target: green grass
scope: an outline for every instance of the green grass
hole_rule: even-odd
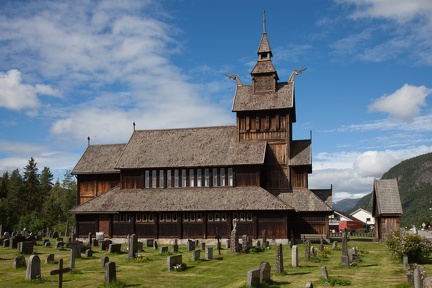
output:
[[[189,287],[245,287],[247,271],[258,267],[261,262],[268,261],[272,267],[271,282],[264,284],[260,287],[305,287],[306,282],[312,282],[315,287],[339,287],[343,286],[356,287],[408,287],[402,264],[391,258],[390,253],[383,243],[376,243],[369,240],[352,238],[348,243],[349,248],[358,246],[361,256],[361,260],[356,266],[341,267],[341,249],[333,251],[331,245],[325,245],[325,251],[309,261],[304,261],[304,245],[299,244],[299,267],[295,268],[291,267],[291,251],[288,246],[284,245],[283,253],[284,259],[284,272],[278,274],[275,270],[276,250],[274,246],[267,250],[244,254],[233,254],[226,250],[221,250],[221,255],[214,249],[213,254],[215,259],[192,261],[191,252],[187,252],[185,245],[179,245],[179,254],[183,254],[183,261],[187,266],[185,270],[178,272],[166,272],[166,255],[160,255],[159,251],[149,247],[145,247],[139,258],[132,260],[127,260],[127,253],[109,254],[105,251],[100,252],[98,247],[94,247],[93,258],[78,258],[75,262],[75,270],[63,275],[63,287]],[[31,281],[25,280],[26,269],[13,269],[13,259],[19,255],[18,250],[0,247],[0,283],[7,283],[7,287],[58,287],[58,275],[51,276],[49,272],[58,268],[58,264],[48,264],[44,261],[49,254],[54,253],[56,262],[63,257],[65,267],[69,267],[70,253],[68,249],[59,251],[51,247],[43,247],[40,241],[34,250],[41,260],[41,278]],[[116,263],[117,271],[117,283],[104,284],[104,269],[100,265],[101,256],[108,256],[110,260]],[[326,266],[330,280],[325,281],[321,279],[321,266]],[[432,273],[432,261],[425,265],[428,274]],[[123,244],[122,251],[127,248]],[[30,255],[25,255],[26,261]]]

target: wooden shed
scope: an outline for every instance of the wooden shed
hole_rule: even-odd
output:
[[[374,179],[374,185],[372,195],[372,215],[375,219],[375,227],[376,239],[381,241],[385,240],[386,234],[393,230],[400,230],[400,218],[403,213],[398,186],[397,179],[388,179],[378,180]]]
[[[272,62],[272,53],[266,32],[264,30],[258,49],[258,60],[251,72],[251,84],[243,84],[236,75],[228,75],[237,81],[232,110],[236,115],[236,125],[210,127],[154,130],[135,130],[127,144],[89,145],[72,172],[77,177],[78,191],[78,204],[70,212],[76,214],[78,235],[83,236],[103,231],[106,237],[125,237],[130,233],[147,238],[200,238],[229,237],[234,219],[237,219],[238,234],[259,238],[265,229],[269,238],[278,239],[299,238],[301,234],[328,234],[328,217],[332,212],[332,189],[308,189],[308,174],[312,173],[311,139],[292,140],[292,126],[296,120],[294,78],[302,69],[293,72],[288,81],[281,83]]]

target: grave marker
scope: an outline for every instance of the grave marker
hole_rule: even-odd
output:
[[[171,271],[173,267],[174,266],[182,264],[182,255],[180,254],[178,255],[172,255],[167,257],[167,271]]]
[[[110,283],[116,281],[116,266],[115,262],[109,262],[105,264],[105,283]]]
[[[211,260],[213,257],[213,248],[211,247],[207,247],[205,251],[205,259],[207,260]]]
[[[282,273],[284,271],[283,266],[283,257],[282,244],[280,243],[276,245],[276,272],[278,273]]]
[[[23,255],[19,255],[21,256],[17,256],[14,261],[13,266],[14,269],[23,268],[27,268],[27,266],[25,258]]]
[[[256,287],[259,285],[260,281],[260,269],[258,268],[254,269],[252,269],[248,271],[247,276],[246,287]]]
[[[322,277],[324,280],[328,280],[329,279],[328,274],[326,267],[327,266],[322,266],[321,269]]]
[[[105,264],[109,262],[109,257],[107,256],[105,256],[101,258],[101,267],[105,267]]]
[[[195,261],[200,260],[200,250],[196,250],[192,251],[192,261]]]
[[[45,263],[47,264],[51,263],[49,264],[57,264],[56,260],[55,262],[54,254],[49,254],[46,258]]]
[[[292,266],[294,267],[298,267],[298,249],[297,245],[293,245],[292,248]]]
[[[26,280],[31,280],[36,279],[41,277],[41,269],[40,260],[39,256],[35,255],[31,255],[28,260],[28,263],[26,273]]]
[[[260,283],[264,281],[267,282],[271,281],[270,280],[271,271],[271,267],[269,263],[270,262],[262,262],[260,265]]]
[[[136,257],[138,253],[138,237],[134,234],[133,234],[128,237],[128,259],[132,259],[136,258]]]
[[[63,268],[63,260],[61,257],[59,260],[59,269],[55,270],[52,270],[50,273],[50,275],[58,275],[58,287],[61,288],[62,288],[63,276],[64,273],[67,273],[73,270],[69,267],[67,268]]]

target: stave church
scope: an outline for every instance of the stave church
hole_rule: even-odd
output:
[[[247,235],[256,239],[260,238],[265,230],[267,238],[278,240],[298,238],[305,234],[315,234],[328,235],[328,219],[332,212],[332,189],[308,189],[308,176],[312,171],[311,139],[294,140],[292,131],[296,116],[294,80],[304,69],[295,70],[286,82],[280,82],[277,72],[272,62],[272,53],[264,22],[264,27],[257,53],[257,61],[251,72],[251,84],[245,84],[235,75],[227,75],[235,81],[236,88],[231,111],[236,115],[236,125],[215,127],[150,130],[134,130],[128,142],[123,144],[95,145],[89,145],[72,171],[77,178],[77,206],[70,210],[76,217],[76,233],[80,238],[100,231],[108,238],[123,238],[135,233],[139,238],[170,239],[204,239],[229,238],[234,221],[239,235]]]

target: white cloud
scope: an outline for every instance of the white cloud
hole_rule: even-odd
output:
[[[388,113],[392,116],[405,121],[411,121],[416,116],[420,113],[420,108],[425,105],[425,99],[428,95],[432,93],[432,90],[423,86],[414,86],[406,84],[391,95],[384,95],[369,106],[369,111],[376,111]]]
[[[396,159],[394,155],[393,156],[391,151],[367,151],[357,157],[353,165],[355,170],[358,175],[362,176],[375,177],[379,177],[390,168],[400,162],[400,159]]]
[[[432,2],[428,0],[412,0],[408,1],[404,0],[336,0],[340,3],[350,3],[356,5],[356,10],[350,15],[354,18],[366,18],[370,17],[377,18],[385,18],[394,20],[402,23],[414,19],[419,16],[426,17],[431,24],[432,22]]]
[[[5,73],[0,72],[0,107],[13,110],[35,110],[40,107],[41,103],[37,95],[58,96],[61,94],[58,90],[54,89],[48,85],[41,84],[31,85],[22,83],[21,72],[16,69],[12,69]]]

